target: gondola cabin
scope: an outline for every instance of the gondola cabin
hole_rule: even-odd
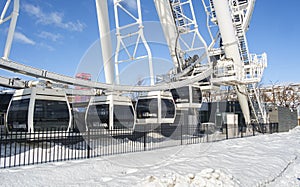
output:
[[[137,124],[155,124],[170,123],[174,123],[176,112],[175,104],[172,96],[170,92],[164,91],[153,91],[139,97],[136,104],[136,108]]]
[[[92,129],[95,128],[102,128],[110,130],[120,130],[123,132],[127,131],[132,132],[134,128],[135,124],[135,116],[134,109],[131,98],[124,96],[117,95],[113,94],[108,94],[110,95],[96,96],[92,97],[86,113],[86,123],[88,127]]]
[[[71,112],[70,108],[69,103],[66,96],[65,91],[58,89],[51,89],[45,88],[34,87],[18,90],[16,90],[10,102],[7,113],[6,120],[7,129],[14,132],[19,131],[25,132],[48,131],[68,131],[71,126]]]
[[[199,85],[188,85],[180,88],[172,89],[171,88],[171,92],[177,108],[181,109],[188,108],[201,108],[202,102],[202,93]]]
[[[86,132],[88,130],[86,124],[85,119],[86,111],[88,107],[89,103],[89,101],[87,102],[77,102],[79,101],[75,99],[75,102],[70,103],[70,107],[71,105],[73,119],[72,120],[72,128],[73,132]]]
[[[7,110],[12,97],[14,93],[14,90],[3,90],[5,91],[0,91],[0,134],[5,133],[6,131],[6,127],[5,122]]]

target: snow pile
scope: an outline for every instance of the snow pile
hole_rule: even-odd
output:
[[[295,134],[300,133],[300,126],[298,126],[290,130],[289,131],[290,134]]]
[[[207,168],[196,174],[192,174],[192,173],[185,176],[173,173],[170,173],[159,178],[154,176],[149,176],[140,184],[137,186],[154,187],[191,187],[220,186],[240,186],[239,182],[233,178],[233,176],[225,173],[220,170],[216,170],[211,168]]]

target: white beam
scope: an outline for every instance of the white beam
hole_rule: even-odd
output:
[[[114,66],[112,60],[112,55],[113,57],[112,51],[112,47],[110,33],[109,17],[108,10],[107,0],[96,0],[96,6],[98,21],[99,32],[101,45],[103,62],[104,69],[106,81],[107,84],[113,84],[114,80]]]
[[[178,68],[180,63],[177,58],[176,55],[176,51],[180,52],[180,46],[178,45],[176,46],[178,38],[179,37],[178,34],[175,22],[172,14],[173,14],[169,1],[163,0],[154,0],[154,1],[156,8],[160,21],[169,50],[171,57],[175,67]],[[176,49],[177,47],[177,51]]]
[[[227,0],[213,0],[215,10],[218,24],[223,43],[226,58],[229,59],[233,60],[234,64],[234,68],[236,75],[237,79],[240,80],[244,77],[242,77],[242,72],[243,64],[241,60],[240,55],[238,43],[235,30],[233,23],[231,14],[228,2]],[[245,85],[237,85],[236,90],[239,101],[245,120],[246,124],[250,124],[250,113],[247,94],[246,87]]]
[[[154,91],[167,90],[175,88],[179,88],[191,84],[193,84],[210,76],[213,72],[212,68],[208,68],[203,72],[193,77],[180,81],[164,83],[165,84],[159,84],[151,86],[142,86],[122,85],[112,85],[94,81],[90,81],[59,74],[36,68],[35,68],[1,58],[0,59],[0,68],[30,76],[38,78],[42,78],[47,80],[51,80],[59,83],[87,87],[103,90],[113,91],[134,92],[143,92]]]
[[[14,35],[16,25],[18,16],[19,14],[19,0],[14,0],[14,4],[13,11],[11,15],[11,19],[9,28],[7,37],[6,44],[4,50],[3,58],[7,60],[10,54],[12,43]]]

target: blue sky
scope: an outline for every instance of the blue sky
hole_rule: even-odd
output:
[[[99,38],[94,0],[47,0],[20,0],[20,14],[18,21],[15,38],[12,48],[10,59],[14,60],[21,63],[55,72],[72,76],[76,73],[78,66],[86,54],[86,52]],[[250,26],[250,30],[247,32],[249,49],[251,53],[259,53],[266,52],[268,55],[268,67],[265,71],[263,80],[264,84],[269,84],[272,82],[300,82],[300,77],[297,76],[300,51],[300,35],[300,23],[298,14],[300,5],[300,0],[279,1],[263,0],[257,0]],[[152,0],[142,0],[143,16],[145,21],[156,21],[158,20]],[[206,19],[203,14],[200,0],[194,0],[195,8],[200,27],[205,25],[201,23]],[[0,44],[1,54],[4,46],[8,24],[0,25]],[[205,37],[207,36],[206,27],[199,30]],[[134,8],[134,2],[129,0],[128,6]],[[0,5],[1,9],[3,8],[5,1],[1,0]],[[165,50],[163,54],[157,54],[168,58]],[[111,26],[114,27],[114,20],[111,18]],[[7,72],[0,71],[1,74],[7,75]],[[110,15],[113,19],[113,14],[110,9]],[[153,49],[157,53],[160,51]]]

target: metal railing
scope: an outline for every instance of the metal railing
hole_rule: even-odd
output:
[[[165,124],[148,128],[143,132],[128,133],[127,129],[121,130],[92,129],[82,133],[68,132],[58,131],[61,129],[49,129],[45,131],[31,132],[33,133],[23,132],[18,132],[2,133],[0,139],[0,168],[4,168],[39,164],[51,162],[56,162],[80,159],[85,159],[108,155],[122,154],[132,152],[148,151],[168,147],[211,142],[224,140],[234,138],[239,138],[261,134],[278,132],[278,124],[254,124],[249,128],[225,124],[217,128],[213,123],[194,125],[184,125],[174,126]]]

